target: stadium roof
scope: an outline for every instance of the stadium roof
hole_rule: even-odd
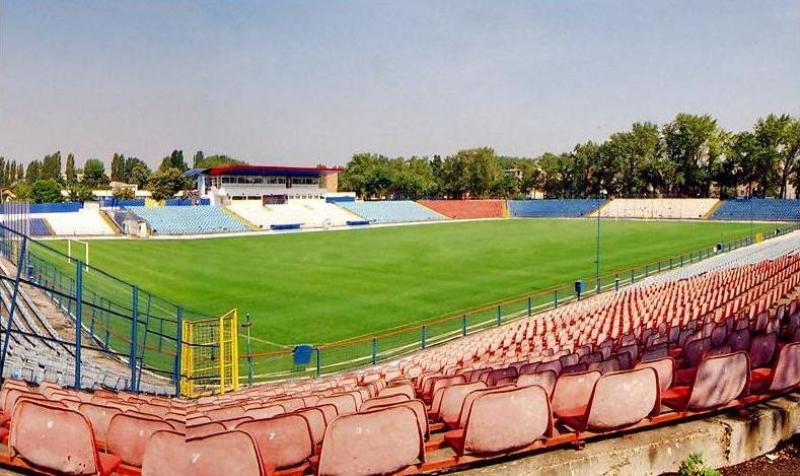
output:
[[[299,176],[309,176],[316,177],[341,172],[342,168],[314,167],[282,166],[248,165],[232,165],[230,166],[221,166],[202,169],[192,169],[187,171],[184,175],[191,177],[202,175],[214,176],[227,175],[275,176],[273,175]]]

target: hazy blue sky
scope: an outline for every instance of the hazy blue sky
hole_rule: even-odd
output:
[[[25,162],[55,150],[75,152],[81,164],[87,156],[108,159],[115,150],[155,163],[173,148],[182,148],[190,156],[198,147],[207,153],[222,152],[256,163],[343,164],[355,151],[375,151],[390,155],[448,154],[460,148],[489,145],[504,154],[530,155],[570,149],[577,141],[603,138],[637,120],[667,121],[678,111],[714,114],[726,128],[743,129],[768,112],[800,113],[800,2],[695,1],[546,1],[356,2],[316,1],[251,2],[51,1],[0,0],[0,155]]]

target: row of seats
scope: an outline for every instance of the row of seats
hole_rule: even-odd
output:
[[[508,207],[510,215],[514,217],[583,217],[588,215],[599,207],[603,205],[604,200],[598,199],[545,199],[543,200],[508,200]]]
[[[47,383],[36,386],[8,379],[0,391],[0,403],[9,448],[0,454],[0,462],[47,471],[110,474],[381,474],[436,471],[475,461],[572,443],[632,428],[662,424],[706,412],[755,403],[800,386],[800,256],[790,253],[768,259],[596,296],[363,371],[332,375],[318,379],[271,383],[189,401],[101,390],[79,392]]]
[[[186,235],[249,231],[248,227],[217,207],[209,206],[171,207],[136,207],[126,207],[126,209],[134,213],[148,223],[151,233],[159,235]]]
[[[784,221],[795,220],[800,220],[800,200],[766,199],[749,199],[737,200],[725,200],[713,215],[713,219],[724,220],[780,220]]]
[[[276,225],[283,225],[298,224],[303,228],[318,228],[345,227],[349,222],[358,221],[360,217],[332,203],[327,203],[323,200],[290,200],[284,204],[264,205],[258,200],[235,200],[230,204],[229,209],[257,227],[264,229],[269,229]]]
[[[615,218],[666,219],[702,219],[706,217],[719,201],[715,199],[671,199],[667,198],[655,199],[627,199],[621,198],[610,201],[598,211],[602,217]]]
[[[370,222],[379,224],[386,223],[417,222],[438,221],[447,219],[445,216],[435,212],[413,201],[402,200],[400,201],[371,201],[339,202],[337,205]]]
[[[78,236],[113,236],[116,232],[103,217],[98,208],[84,208],[75,212],[31,214],[28,221],[29,234],[34,237],[57,236],[71,237]],[[9,227],[16,230],[22,229],[19,223],[8,223]]]
[[[501,200],[418,200],[419,204],[451,219],[469,219],[492,218],[502,218],[506,216],[506,210],[505,201]]]

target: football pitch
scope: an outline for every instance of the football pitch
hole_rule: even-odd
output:
[[[254,323],[252,329],[253,337],[287,345],[305,342],[320,344],[361,336],[459,313],[484,305],[523,296],[580,279],[592,280],[595,274],[596,220],[519,219],[386,227],[358,230],[187,240],[97,240],[90,243],[92,264],[158,295],[196,311],[217,315],[237,307],[241,321],[249,313]],[[604,220],[601,225],[601,274],[607,274],[675,255],[750,236],[751,224],[710,222],[653,222]],[[755,231],[772,231],[779,225],[755,224]],[[65,249],[63,241],[55,245]]]

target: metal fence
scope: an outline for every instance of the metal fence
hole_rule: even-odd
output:
[[[315,377],[325,374],[367,367],[466,336],[553,309],[566,304],[607,291],[623,288],[655,274],[679,268],[753,243],[757,236],[752,234],[742,238],[705,247],[689,252],[648,262],[584,279],[584,290],[579,296],[574,283],[567,283],[538,291],[518,298],[495,303],[463,313],[370,336],[351,339],[329,344],[313,346],[315,356],[306,364],[295,364],[293,348],[264,352],[250,352],[250,344],[246,341],[239,347],[248,351],[240,354],[242,368],[248,370],[241,374],[246,383],[276,379]],[[763,238],[770,239],[798,229],[798,224],[777,225],[772,233]],[[240,340],[246,338],[240,334]]]
[[[135,391],[178,392],[180,379],[181,341],[181,324],[184,319],[197,319],[210,316],[187,312],[180,306],[141,289],[98,268],[86,264],[4,225],[0,225],[0,293],[2,297],[2,353],[0,357],[0,371],[5,372],[11,358],[36,373],[37,364],[42,372],[47,372],[49,364],[61,371],[56,377],[64,384],[80,388],[101,384],[114,387],[106,378],[113,375],[117,380],[116,387]],[[87,367],[104,374],[102,383],[97,378],[84,379]]]

